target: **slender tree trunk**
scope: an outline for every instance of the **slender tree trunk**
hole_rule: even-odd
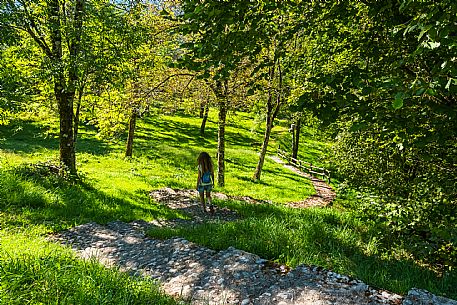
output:
[[[57,83],[55,89],[59,107],[60,127],[59,141],[60,161],[70,172],[71,175],[76,175],[76,164],[73,128],[73,110],[72,99],[63,93],[59,92],[61,84]]]
[[[260,154],[259,160],[254,173],[253,180],[258,181],[256,180],[260,180],[261,173],[263,166],[267,150],[272,128],[272,121],[270,117],[267,117],[267,121],[266,128]]]
[[[225,183],[225,130],[227,111],[227,100],[228,80],[225,80],[223,84],[221,81],[216,81],[215,85],[208,82],[209,85],[212,89],[218,101],[219,112],[218,117],[218,139],[217,156],[218,170],[217,174],[218,186],[224,187]]]
[[[273,102],[273,93],[270,88],[267,104],[267,109],[266,128],[259,158],[259,160],[254,173],[253,178],[254,181],[260,180],[262,169],[264,164],[265,156],[267,151],[269,140],[273,126],[273,123],[276,117],[279,112],[282,101],[281,93],[277,93],[275,102]],[[282,75],[280,66],[278,63],[279,87],[282,91]],[[275,72],[275,66],[270,68],[270,85],[271,85]]]
[[[295,127],[292,132],[293,132],[293,140],[292,157],[296,159],[297,159],[299,146],[299,142],[301,125],[301,119],[298,119],[296,123]]]
[[[264,138],[261,149],[258,163],[253,176],[253,180],[256,181],[260,179],[263,166],[266,154],[271,133],[273,127],[273,123],[279,111],[280,107],[281,100],[279,95],[275,105],[273,105],[271,93],[268,98],[267,107],[266,129],[265,131]]]
[[[78,138],[79,121],[81,105],[84,89],[84,85],[82,85],[78,92],[78,95],[76,107],[74,118],[74,138],[75,146]]]
[[[135,77],[133,81],[131,99],[130,104],[131,110],[129,120],[128,136],[127,140],[125,153],[125,157],[132,157],[133,153],[133,148],[134,136],[136,127],[136,123],[139,113],[139,103],[138,99],[139,95],[139,86],[138,79]],[[135,76],[139,76],[139,67],[137,62],[137,58],[134,58],[135,72]]]
[[[218,186],[224,187],[225,183],[225,127],[226,123],[227,107],[226,102],[224,98],[219,100],[219,111],[218,134],[218,153],[217,157],[218,163]]]
[[[289,131],[291,132],[292,139],[291,148],[292,157],[293,157],[293,153],[294,154],[296,141],[295,140],[295,124],[293,123],[292,122],[291,127]]]
[[[128,136],[126,148],[125,157],[132,157],[133,149],[133,142],[136,125],[136,122],[138,114],[137,109],[133,107],[130,115],[129,122]]]
[[[204,118],[204,114],[207,104],[207,102],[203,101],[200,104],[200,111],[199,116],[200,118]]]
[[[204,136],[205,128],[209,112],[209,103],[206,103],[205,108],[203,114],[203,119],[201,124],[200,133],[201,136]]]
[[[59,111],[60,128],[59,141],[60,163],[66,167],[72,175],[76,175],[76,158],[74,142],[73,117],[73,102],[75,94],[73,81],[76,76],[76,62],[75,53],[78,49],[78,36],[74,38],[77,41],[72,43],[70,50],[70,60],[73,60],[73,65],[70,66],[68,87],[65,81],[62,46],[61,23],[59,1],[55,0],[49,1],[49,16],[51,45],[50,58],[55,72],[54,81],[54,91],[58,105]],[[75,11],[75,17],[80,17]],[[82,9],[77,3],[76,7]],[[78,20],[75,20],[75,25]]]

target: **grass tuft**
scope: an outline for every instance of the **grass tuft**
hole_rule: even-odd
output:
[[[97,262],[92,260],[88,261],[76,259],[70,250],[63,250],[55,245],[47,244],[40,240],[31,240],[19,234],[2,239],[4,243],[0,251],[0,304],[161,304],[177,304],[172,298],[163,296],[153,281],[146,279],[132,276],[114,269],[108,269]]]

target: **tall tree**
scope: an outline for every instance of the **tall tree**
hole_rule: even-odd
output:
[[[229,94],[232,74],[237,68],[236,64],[233,60],[231,53],[226,53],[225,50],[230,47],[230,42],[227,38],[231,32],[230,25],[219,22],[212,24],[209,20],[215,20],[221,17],[224,7],[232,5],[229,3],[219,3],[215,1],[211,1],[203,4],[198,1],[182,1],[182,10],[184,13],[179,17],[180,25],[180,32],[185,35],[186,39],[182,46],[186,53],[180,56],[180,64],[185,67],[191,70],[198,71],[201,79],[206,79],[216,97],[219,112],[218,117],[218,149],[217,153],[218,167],[217,179],[219,186],[224,186],[225,182],[225,131],[226,119],[228,108],[228,98]],[[230,12],[227,16],[223,17],[227,21],[234,12]],[[217,11],[217,17],[213,12]]]
[[[128,136],[125,154],[126,157],[131,157],[133,152],[133,144],[136,122],[141,113],[141,109],[149,109],[148,105],[152,98],[157,98],[161,91],[166,91],[171,88],[170,83],[174,78],[192,77],[193,75],[187,72],[168,67],[177,49],[178,39],[172,30],[176,26],[176,22],[171,18],[166,18],[160,11],[168,9],[173,16],[176,9],[176,1],[171,0],[167,0],[145,4],[140,1],[134,1],[128,15],[129,24],[133,31],[134,40],[130,48],[130,58],[126,60],[125,67],[129,76],[126,80],[128,90],[131,98],[128,104],[129,120]]]
[[[89,32],[94,29],[87,25],[97,20],[102,24],[108,23],[112,24],[113,28],[120,29],[119,25],[124,24],[122,13],[107,1],[99,0],[83,0],[61,1],[56,0],[38,1],[21,0],[17,1],[5,0],[0,5],[1,27],[28,35],[40,49],[43,60],[42,71],[51,77],[53,85],[54,94],[58,107],[60,126],[59,141],[60,161],[73,175],[77,175],[76,162],[74,116],[74,104],[77,90],[81,80],[81,67],[87,66],[87,60],[94,60],[94,58],[84,55],[91,52],[94,47],[95,40],[93,38],[96,32]]]
[[[311,4],[304,3],[299,5],[294,2],[276,1],[232,1],[228,2],[212,1],[200,1],[191,0],[183,1],[182,32],[191,36],[192,42],[184,45],[188,51],[184,58],[192,64],[187,65],[203,70],[211,68],[218,71],[215,75],[215,79],[226,79],[242,63],[248,62],[252,69],[252,74],[257,80],[257,85],[253,81],[246,86],[253,88],[264,87],[265,106],[267,115],[266,129],[258,163],[253,177],[254,181],[260,179],[262,169],[274,120],[285,102],[289,90],[285,84],[285,79],[288,74],[287,61],[288,45],[295,33],[297,28],[303,19],[302,15]]]

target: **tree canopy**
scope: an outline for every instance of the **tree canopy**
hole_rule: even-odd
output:
[[[79,120],[95,125],[103,136],[112,137],[124,133],[129,125],[126,155],[131,156],[136,120],[153,108],[169,110],[185,105],[197,112],[210,103],[218,109],[218,181],[224,186],[225,126],[231,109],[251,111],[254,105],[266,122],[257,166],[251,180],[259,182],[265,157],[268,152],[270,135],[279,117],[298,127],[302,118],[312,116],[331,137],[334,151],[328,161],[340,179],[364,194],[376,197],[375,203],[363,207],[369,217],[374,215],[394,230],[435,240],[437,248],[447,253],[456,247],[450,236],[457,231],[449,212],[456,207],[457,195],[457,2],[452,0],[430,1],[423,0],[339,1],[262,0],[243,1],[195,0],[172,1],[46,0],[4,0],[0,4],[0,122],[5,124],[13,113],[33,103],[54,112],[59,118],[60,162],[76,175],[76,141]],[[293,150],[297,153],[300,130],[294,131]]]

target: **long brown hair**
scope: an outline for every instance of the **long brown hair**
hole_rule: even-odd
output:
[[[209,170],[212,174],[213,172],[213,165],[212,160],[210,156],[207,152],[201,152],[197,160],[198,163],[201,167],[202,173],[208,172]]]

